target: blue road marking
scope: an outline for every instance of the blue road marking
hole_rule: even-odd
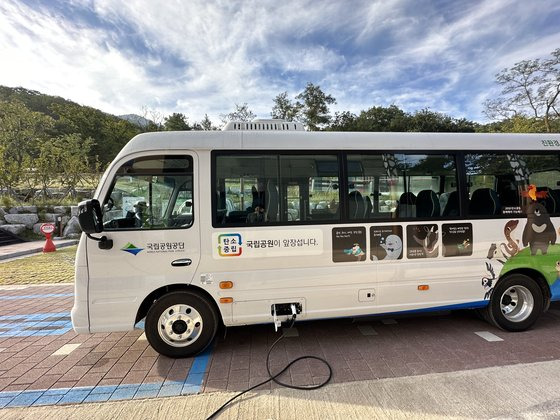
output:
[[[46,294],[28,295],[24,295],[4,296],[0,296],[0,301],[3,300],[8,300],[29,299],[52,298],[55,297],[70,297],[74,296],[74,293],[60,293],[56,294],[54,293],[52,294]]]
[[[70,388],[60,388],[26,391],[14,391],[0,392],[0,409],[10,407],[25,407],[34,406],[57,405],[76,403],[103,402],[111,400],[127,400],[168,396],[190,395],[200,392],[212,351],[212,345],[202,353],[195,357],[188,374],[184,381],[171,381],[141,384],[130,384],[95,386]],[[52,316],[56,314],[35,314],[34,317],[44,319],[44,316]]]
[[[62,313],[42,313],[23,315],[12,315],[0,316],[0,338],[11,337],[45,336],[56,335],[61,335],[72,330],[72,326],[71,322],[70,313],[66,312]]]

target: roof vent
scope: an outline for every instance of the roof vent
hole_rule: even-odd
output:
[[[224,126],[223,131],[304,131],[304,125],[298,122],[290,122],[280,119],[254,119],[253,121],[249,122],[230,121]]]

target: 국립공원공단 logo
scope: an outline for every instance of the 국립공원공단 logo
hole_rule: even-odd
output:
[[[137,247],[133,244],[129,242],[120,249],[131,254],[136,255],[143,250],[143,248],[139,248]]]
[[[242,253],[242,239],[241,234],[235,233],[230,233],[226,234],[220,234],[218,237],[218,254],[223,257],[240,256]]]

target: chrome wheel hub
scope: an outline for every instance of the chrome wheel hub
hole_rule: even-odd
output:
[[[178,304],[167,308],[160,316],[158,322],[158,331],[161,339],[169,345],[175,347],[183,347],[188,346],[195,342],[201,335],[203,324],[202,318],[199,312],[191,306]]]
[[[534,298],[530,291],[525,286],[512,286],[503,293],[500,299],[500,305],[502,313],[507,320],[513,322],[521,322],[527,319],[533,311],[534,305]]]

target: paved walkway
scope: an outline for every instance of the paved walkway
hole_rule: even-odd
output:
[[[471,419],[500,418],[507,419],[556,419],[560,417],[560,361],[553,361],[503,367],[406,377],[382,379],[330,385],[316,391],[298,391],[286,389],[277,389],[247,394],[221,414],[220,419],[369,419],[424,419],[433,418],[458,419],[462,418]],[[110,418],[129,419],[204,419],[235,393],[221,392],[180,397],[61,406],[18,408],[0,410],[0,420],[40,418],[44,420],[81,419],[106,419]]]
[[[20,243],[18,244],[3,246],[0,247],[0,261],[10,259],[42,252],[45,241],[41,240],[42,241],[33,241]],[[77,244],[79,240],[73,239],[63,239],[59,240],[54,240],[55,245],[57,248],[69,246]]]

